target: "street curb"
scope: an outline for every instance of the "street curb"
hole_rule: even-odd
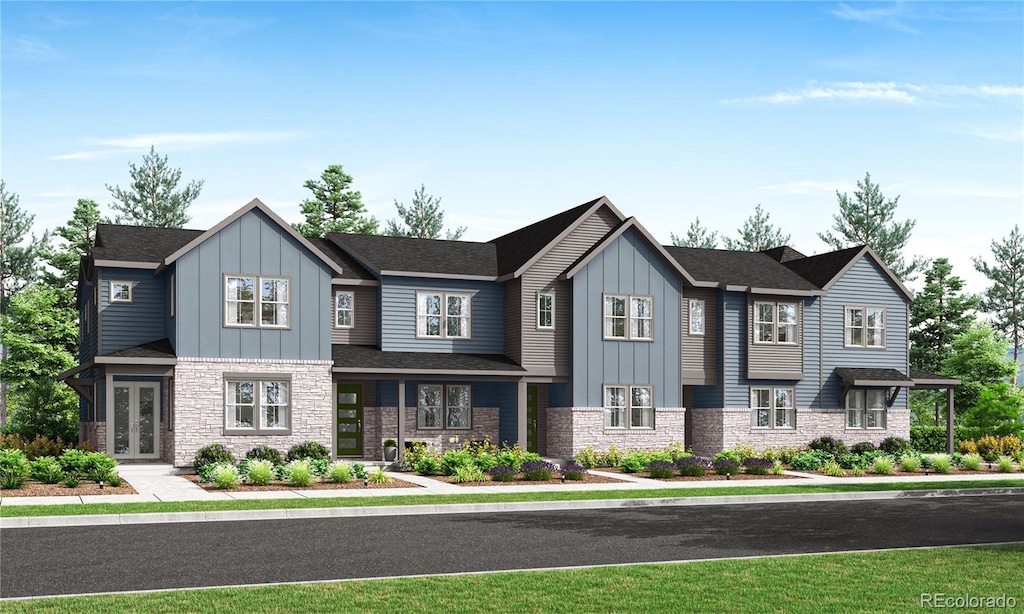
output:
[[[522,502],[345,507],[220,511],[54,516],[0,517],[0,529],[90,526],[95,525],[124,525],[331,518],[451,514],[556,511],[664,507],[713,506],[776,503],[805,503],[850,500],[885,500],[915,498],[935,498],[965,496],[1024,495],[1024,487],[989,488],[785,494],[759,495],[731,495],[700,497],[680,497]]]

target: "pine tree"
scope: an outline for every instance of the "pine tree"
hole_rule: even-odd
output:
[[[58,226],[54,231],[57,236],[64,240],[64,245],[51,245],[44,256],[56,272],[45,271],[43,275],[44,282],[51,287],[69,290],[72,297],[77,287],[79,262],[81,257],[87,254],[89,249],[95,245],[96,226],[102,222],[98,203],[89,199],[78,199],[71,218],[65,226]]]
[[[741,228],[737,231],[740,236],[739,240],[723,237],[725,247],[730,250],[751,251],[761,251],[785,245],[790,241],[790,235],[784,235],[781,230],[770,223],[770,215],[763,210],[760,203],[755,208],[755,213],[744,222]]]
[[[129,162],[132,183],[128,191],[118,186],[106,186],[115,201],[110,207],[121,213],[115,217],[115,222],[121,224],[170,228],[182,228],[190,219],[187,213],[189,206],[199,196],[204,182],[200,180],[191,182],[181,190],[176,190],[181,179],[182,170],[169,167],[167,156],[159,156],[155,151],[155,147],[151,147],[149,154],[144,155],[141,167]]]
[[[972,312],[980,306],[980,297],[963,293],[964,283],[963,279],[952,274],[952,266],[947,258],[937,258],[925,274],[925,287],[914,298],[911,304],[910,363],[914,368],[937,374],[949,355],[955,338],[970,328],[975,319]]]
[[[1024,239],[1019,226],[1015,226],[1009,235],[1000,241],[992,241],[991,248],[995,263],[991,265],[981,258],[973,258],[975,269],[986,275],[991,282],[990,286],[985,290],[981,308],[992,315],[994,327],[1008,336],[1011,342],[1015,361],[1019,361],[1020,356],[1024,354],[1024,274]]]
[[[300,205],[301,212],[305,217],[306,222],[292,226],[303,235],[309,237],[321,237],[330,232],[366,234],[379,234],[379,223],[374,217],[367,215],[367,211],[361,199],[361,192],[350,189],[354,178],[344,172],[342,165],[330,165],[321,175],[319,180],[311,179],[304,182],[303,186],[313,192],[313,198],[304,200]]]
[[[841,249],[857,245],[868,245],[899,279],[912,281],[914,273],[925,266],[925,259],[915,256],[909,263],[905,262],[902,253],[917,220],[894,221],[893,217],[898,204],[899,196],[887,201],[879,186],[871,181],[870,173],[866,173],[864,181],[858,181],[852,201],[847,194],[836,192],[841,213],[833,216],[835,235],[832,231],[817,234],[819,238],[834,249]]]
[[[425,193],[425,186],[421,184],[420,188],[414,192],[411,205],[407,207],[395,200],[395,206],[401,219],[388,221],[384,234],[391,236],[436,239],[440,237],[444,224],[444,212],[440,207],[441,199]],[[446,231],[446,239],[451,240],[459,240],[466,230],[465,226]]]
[[[713,249],[717,247],[718,243],[718,233],[710,231],[707,227],[702,226],[698,216],[689,227],[685,237],[680,237],[671,232],[670,234],[673,245],[677,247],[687,247]]]

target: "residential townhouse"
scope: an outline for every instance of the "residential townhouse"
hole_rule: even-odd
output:
[[[282,449],[311,439],[325,444],[339,457],[380,458],[382,439],[420,440],[445,448],[470,438],[519,443],[549,457],[568,459],[584,447],[655,447],[678,441],[705,455],[742,442],[756,446],[801,445],[825,433],[851,442],[908,436],[907,388],[942,383],[928,373],[910,377],[907,338],[910,293],[868,247],[807,257],[788,247],[756,253],[662,247],[635,218],[627,218],[603,196],[485,243],[342,234],[307,240],[256,199],[207,231],[100,225],[96,246],[82,262],[78,295],[82,340],[79,366],[61,376],[81,394],[81,439],[124,460],[160,460],[187,467],[198,448],[219,441],[240,455],[259,443]]]

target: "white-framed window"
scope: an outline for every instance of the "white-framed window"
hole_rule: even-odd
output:
[[[555,325],[555,294],[552,292],[539,292],[537,295],[537,329],[554,329]]]
[[[354,325],[354,293],[351,291],[337,291],[335,295],[335,328],[352,328]]]
[[[129,303],[133,302],[133,283],[130,281],[119,281],[111,280],[109,288],[110,294],[109,303]]]
[[[625,385],[605,385],[604,390],[604,410],[605,418],[604,423],[606,428],[626,428],[649,429],[654,428],[653,387],[648,385],[629,386]]]
[[[287,278],[249,276],[242,275],[227,275],[225,279],[225,326],[244,326],[276,328],[287,328],[289,324],[290,284]]]
[[[796,344],[798,339],[798,306],[794,303],[778,302],[759,302],[754,303],[753,324],[754,343],[792,344]]]
[[[173,317],[175,316],[175,298],[176,294],[175,273],[172,272],[170,275],[169,284],[169,288],[170,316]]]
[[[849,390],[846,397],[847,428],[885,429],[886,412],[886,390],[879,388],[859,388]]]
[[[649,296],[617,295],[604,295],[603,302],[603,331],[605,339],[614,340],[653,340],[653,298]]]
[[[875,307],[847,306],[845,310],[844,318],[845,322],[845,346],[852,347],[884,348],[886,332],[886,309],[881,307]]]
[[[467,385],[435,384],[420,384],[417,391],[417,429],[471,429],[471,387]]]
[[[290,423],[290,382],[285,380],[226,378],[225,428],[229,431],[280,433],[288,433]]]
[[[751,389],[752,425],[757,428],[780,428],[790,429],[795,428],[795,389],[784,387],[760,387]]]
[[[466,339],[471,338],[471,295],[458,293],[424,292],[417,292],[416,296],[417,308],[417,324],[416,337],[437,338]]]
[[[700,299],[689,299],[689,333],[692,335],[703,335],[705,331],[705,301]]]

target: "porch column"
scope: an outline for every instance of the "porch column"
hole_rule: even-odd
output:
[[[404,458],[404,433],[405,411],[405,379],[399,379],[398,384],[397,439],[399,460]]]
[[[527,449],[528,443],[527,404],[527,384],[525,378],[520,378],[517,383],[517,442],[524,450]]]
[[[954,451],[954,419],[955,415],[954,404],[954,389],[952,386],[947,388],[947,453],[952,455]]]

